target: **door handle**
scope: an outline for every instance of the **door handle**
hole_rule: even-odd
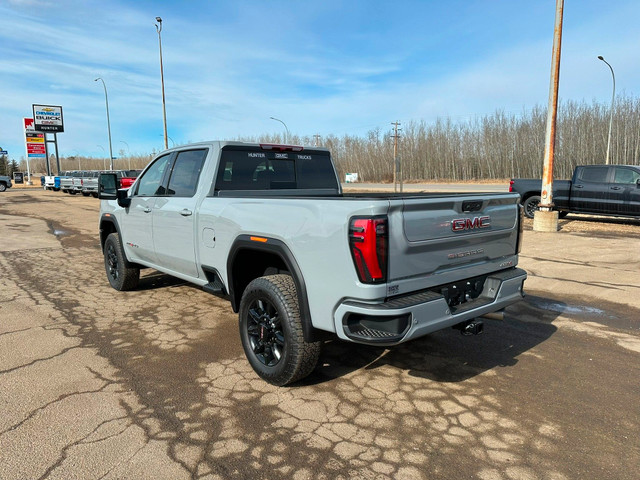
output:
[[[613,190],[621,190],[622,188],[623,187],[613,186],[615,187],[609,187]]]
[[[577,188],[581,189],[585,187],[582,185],[573,185],[573,188]]]
[[[179,213],[183,216],[188,216],[192,215],[192,211],[185,208]]]
[[[151,208],[150,207],[146,207],[143,209],[144,213],[149,213],[151,212]]]

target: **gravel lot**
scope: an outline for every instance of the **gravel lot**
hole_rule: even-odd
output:
[[[52,192],[13,189],[0,195],[0,405],[0,479],[50,478],[142,478],[441,479],[637,479],[640,462],[640,308],[640,221],[567,216],[557,234],[533,232],[527,220],[521,264],[529,273],[526,299],[508,309],[505,322],[486,321],[484,335],[464,338],[455,330],[446,330],[393,349],[362,347],[334,341],[326,343],[318,369],[302,383],[288,389],[269,386],[256,377],[244,358],[237,331],[237,318],[227,303],[180,281],[147,269],[137,291],[123,293],[111,290],[105,277],[97,230],[98,200]]]

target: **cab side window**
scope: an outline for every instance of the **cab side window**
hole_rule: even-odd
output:
[[[136,195],[139,196],[155,196],[164,194],[164,189],[162,185],[162,180],[172,154],[167,154],[157,159],[144,174],[139,180]]]
[[[180,152],[177,156],[173,166],[166,194],[170,196],[185,197],[192,197],[196,191],[199,178],[208,150],[206,149],[200,149],[198,150],[191,150]]]
[[[614,183],[621,184],[636,184],[640,177],[640,172],[634,170],[629,168],[616,167],[614,177]]]

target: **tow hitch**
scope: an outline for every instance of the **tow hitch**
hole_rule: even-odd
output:
[[[480,335],[483,331],[483,322],[477,319],[473,319],[456,325],[455,324],[453,328],[460,330],[462,335]]]
[[[499,310],[499,311],[487,313],[477,318],[463,322],[452,327],[461,331],[462,335],[478,335],[483,333],[483,327],[484,325],[482,319],[487,319],[491,320],[504,321],[504,310]]]

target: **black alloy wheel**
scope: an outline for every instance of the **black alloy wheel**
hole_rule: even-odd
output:
[[[128,262],[124,252],[122,246],[118,233],[110,233],[105,242],[103,251],[104,255],[104,261],[106,273],[111,287],[119,291],[126,291],[135,289],[138,284],[140,275],[140,269],[138,265]]]
[[[537,211],[541,199],[540,196],[529,196],[525,201],[523,205],[524,209],[525,216],[529,218],[534,218],[535,211]]]
[[[264,380],[274,385],[281,386],[289,384],[308,376],[315,369],[321,350],[321,341],[305,341],[295,282],[289,274],[278,274],[256,278],[247,285],[241,298],[239,312],[239,331],[245,355],[255,372]]]
[[[249,307],[249,316],[247,324],[247,332],[250,345],[257,359],[264,365],[270,367],[276,366],[282,358],[284,352],[286,340],[278,313],[274,305],[269,302],[266,298],[258,298],[251,303]]]
[[[105,256],[107,271],[108,275],[113,282],[117,282],[119,277],[118,266],[118,256],[114,247],[114,243],[110,242],[106,246]]]

